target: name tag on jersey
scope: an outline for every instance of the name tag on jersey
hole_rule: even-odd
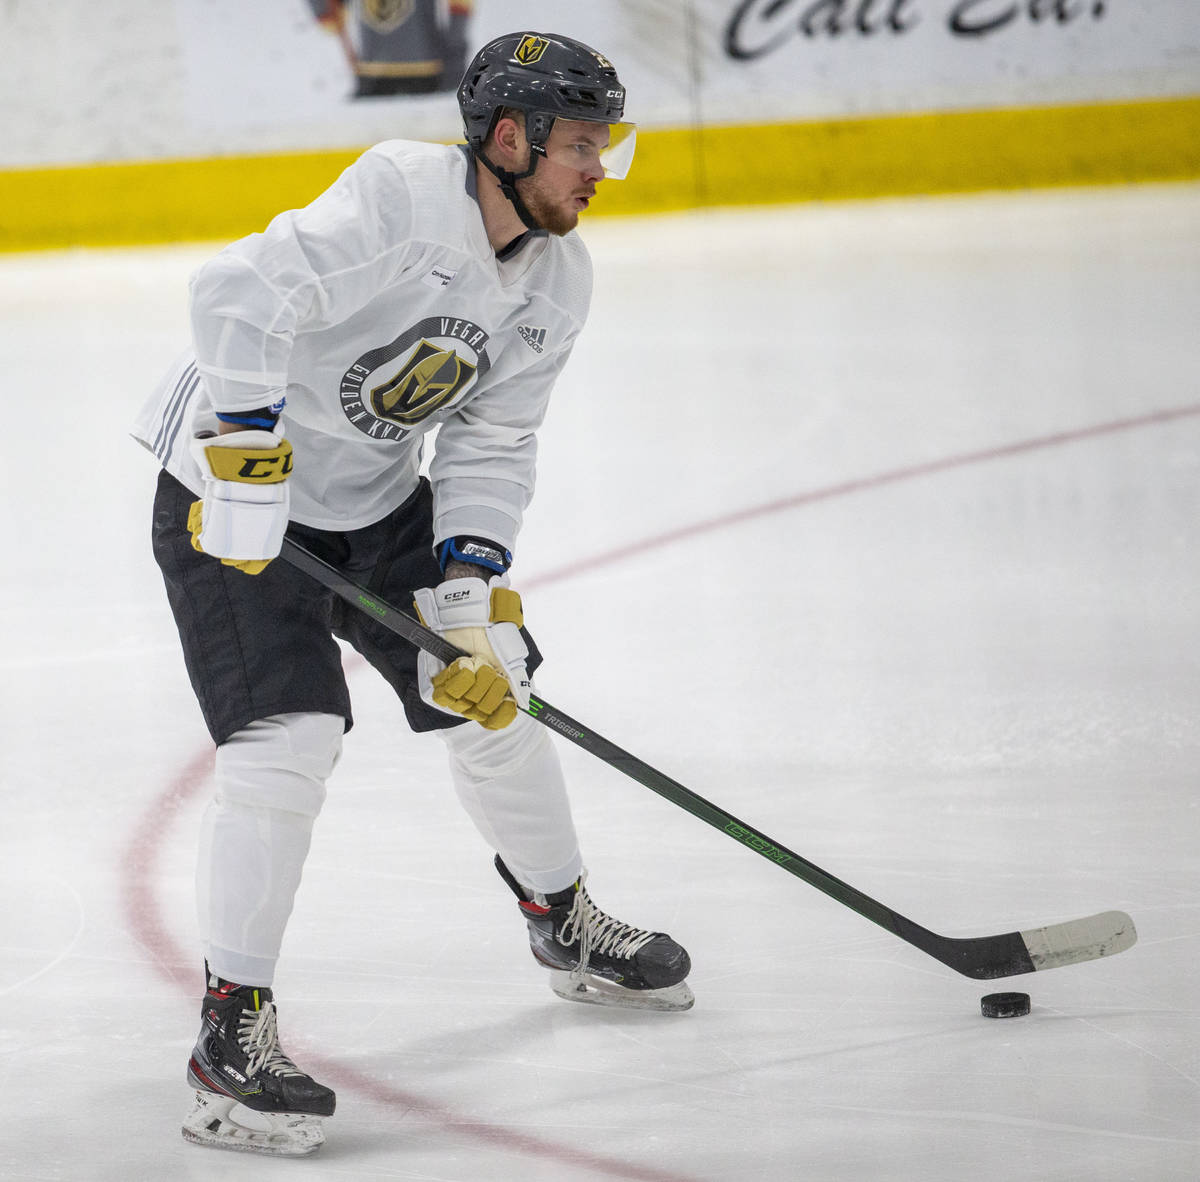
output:
[[[441,288],[446,286],[455,278],[457,271],[435,265],[428,274],[423,277],[422,282],[434,288]]]

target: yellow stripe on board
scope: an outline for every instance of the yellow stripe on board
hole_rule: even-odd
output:
[[[754,204],[1049,186],[1178,180],[1200,177],[1200,96],[1177,99],[1035,108],[947,112],[802,123],[648,131],[640,133],[636,165],[628,181],[604,183],[593,213],[657,213],[705,205]],[[0,171],[0,250],[232,239],[261,228],[280,210],[303,205],[327,187],[359,152],[358,150]]]
[[[596,206],[608,212],[650,212],[692,205],[754,204],[1071,185],[1178,180],[1200,177],[1200,97],[1146,102],[951,112],[774,125],[714,127],[641,134],[631,179],[605,188]]]
[[[350,151],[100,165],[0,172],[0,251],[83,245],[105,246],[234,238],[263,227],[280,210],[306,204],[327,187],[360,152]]]

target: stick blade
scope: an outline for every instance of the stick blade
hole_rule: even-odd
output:
[[[1020,932],[1035,971],[1042,971],[1111,956],[1130,948],[1138,938],[1132,918],[1122,911],[1107,911],[1088,917]]]

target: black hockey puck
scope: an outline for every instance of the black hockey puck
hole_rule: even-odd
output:
[[[1028,1015],[1031,1007],[1030,995],[1022,992],[1006,992],[986,995],[981,1000],[981,1011],[983,1016],[991,1018],[1007,1018]]]

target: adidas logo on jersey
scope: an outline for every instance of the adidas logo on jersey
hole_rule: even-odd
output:
[[[538,354],[543,353],[548,329],[544,327],[533,327],[522,325],[517,327],[518,335]]]

